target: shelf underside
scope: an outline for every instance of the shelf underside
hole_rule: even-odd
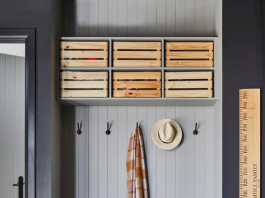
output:
[[[213,106],[217,102],[217,98],[151,98],[153,99],[147,98],[61,98],[60,100],[61,104],[65,105],[84,106]]]

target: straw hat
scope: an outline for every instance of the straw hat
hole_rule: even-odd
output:
[[[178,123],[173,120],[169,119],[161,119],[163,120],[159,120],[153,127],[152,132],[152,138],[154,142],[159,148],[167,150],[170,150],[174,148],[179,145],[182,139],[183,133],[182,135],[182,130]]]

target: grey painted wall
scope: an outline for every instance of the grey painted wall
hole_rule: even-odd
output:
[[[143,36],[141,37],[148,36],[150,37],[161,36],[216,36],[218,31],[216,24],[219,15],[217,8],[220,0],[73,0],[63,0],[63,6],[62,15],[63,29],[62,36],[101,36],[128,36],[132,37]]]
[[[135,128],[137,120],[139,122],[144,136],[148,170],[150,191],[150,197],[155,198],[172,198],[176,197],[187,198],[205,198],[220,197],[220,190],[218,184],[220,158],[218,149],[220,134],[218,130],[218,122],[215,121],[218,108],[213,107],[198,107],[170,106],[166,107],[142,106],[137,107],[133,106],[112,106],[68,107],[64,106],[62,110],[62,148],[64,151],[62,161],[62,189],[63,187],[62,197],[66,198],[70,198],[74,197],[79,198],[105,198],[109,197],[122,198],[126,197],[126,157],[128,144],[131,131]],[[182,128],[184,133],[184,139],[182,144],[174,150],[168,151],[162,150],[155,146],[152,140],[151,134],[151,130],[156,121],[165,118],[170,118],[178,121]],[[76,122],[82,122],[82,135],[76,134]],[[111,133],[109,136],[105,134],[107,122],[112,122]],[[199,134],[195,137],[193,133],[195,122],[199,122]]]

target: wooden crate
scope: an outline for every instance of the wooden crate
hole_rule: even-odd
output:
[[[180,97],[191,98],[195,97],[198,98],[202,97],[206,97],[208,98],[213,97],[213,91],[212,72],[210,71],[205,71],[201,72],[165,72],[165,97]]]
[[[113,42],[113,67],[161,67],[161,42]]]
[[[61,50],[61,58],[60,63],[61,67],[108,67],[108,42],[98,42],[94,41],[96,42],[61,42],[60,48]]]
[[[213,42],[166,42],[166,57],[165,66],[168,67],[213,67],[213,60],[214,56],[213,51]]]
[[[157,97],[161,97],[161,72],[113,72],[113,97],[144,97],[148,98]]]
[[[96,97],[108,97],[108,72],[77,72],[67,71],[63,71],[61,72],[60,73],[60,96],[63,97],[83,97],[87,98]]]

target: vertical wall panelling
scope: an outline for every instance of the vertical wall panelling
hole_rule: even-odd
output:
[[[166,193],[165,198],[177,197],[176,196],[176,190],[175,192],[176,186],[176,149],[178,148],[175,148],[175,149],[167,151],[165,154],[166,158],[165,163],[166,161],[166,170],[165,168],[166,174]],[[166,108],[166,114],[165,118],[176,120],[176,108],[171,106],[167,107]]]
[[[107,147],[108,153],[108,159],[107,163],[108,171],[108,196],[109,198],[114,197],[119,197],[117,196],[118,182],[118,168],[117,170],[118,164],[117,166],[118,158],[118,140],[117,127],[118,129],[117,115],[118,111],[116,106],[110,106],[112,107],[107,107],[108,109],[108,120],[111,124],[111,134],[107,136],[108,138],[108,143]]]
[[[204,31],[205,27],[204,22],[205,24],[205,17],[204,19],[205,13],[205,6],[204,1],[206,0],[195,0],[195,15],[194,13],[195,21],[195,31],[198,36],[204,36]]]
[[[99,23],[99,4],[98,0],[92,0],[88,1],[88,36],[95,37],[99,36],[98,35],[98,33],[99,27],[98,29]]]
[[[118,35],[119,37],[126,36],[128,35],[127,20],[128,1],[129,0],[118,0],[118,26],[117,24],[118,28]]]
[[[218,13],[216,10],[217,0],[113,0],[109,1],[105,0],[76,0],[74,1],[67,1],[63,3],[63,27],[63,36],[129,36],[133,37],[146,36],[152,37],[153,36],[216,36],[217,32],[215,23],[217,23],[216,16]]]
[[[181,36],[186,36],[186,21],[185,17],[186,7],[186,0],[176,0],[176,35]]]
[[[118,141],[118,149],[117,147],[118,153],[118,162],[117,167],[118,173],[118,194],[117,198],[123,198],[127,196],[127,182],[123,182],[126,181],[127,181],[127,173],[125,163],[126,163],[127,151],[127,142],[124,140],[127,140],[127,108],[122,106],[119,106],[118,109],[117,125]]]
[[[218,131],[216,127],[213,127],[214,117],[215,114],[213,108],[205,107],[205,117],[204,124],[205,122],[204,133],[205,133],[204,140],[204,145],[205,153],[204,164],[205,164],[204,168],[205,172],[204,173],[205,177],[204,181],[208,184],[207,188],[205,185],[204,189],[205,193],[205,198],[210,198],[214,197],[213,193],[214,185],[214,150],[211,148],[214,148],[214,136]]]
[[[99,124],[99,135],[98,154],[98,182],[98,196],[99,198],[104,197],[108,197],[108,165],[107,167],[108,161],[108,138],[105,132],[107,128],[108,117],[107,107],[101,106],[100,106],[98,111],[100,112],[98,114],[100,122],[94,124]]]
[[[63,115],[63,145],[67,145],[69,151],[72,138],[68,138],[64,135],[74,134],[76,138],[76,144],[74,148],[76,153],[76,167],[72,166],[75,162],[70,155],[63,155],[64,172],[63,177],[71,179],[67,172],[75,170],[76,180],[76,197],[96,197],[100,198],[111,197],[116,197],[121,198],[126,197],[127,190],[126,161],[128,145],[131,133],[136,128],[136,122],[139,122],[142,130],[144,139],[147,163],[147,168],[150,197],[155,198],[165,197],[166,198],[178,197],[189,198],[209,198],[214,196],[214,186],[219,183],[215,181],[218,177],[215,166],[218,161],[215,155],[218,151],[214,145],[219,141],[216,139],[218,131],[214,131],[214,116],[217,110],[213,107],[173,106],[126,106],[91,106],[89,107],[63,107],[62,111]],[[157,121],[165,118],[174,119],[179,123],[182,128],[184,135],[183,142],[175,149],[168,151],[158,148],[153,142],[151,134],[152,128]],[[82,135],[77,135],[74,121],[70,124],[70,119],[82,122]],[[74,190],[70,182],[63,182],[63,188],[68,187],[67,192],[73,192]],[[105,134],[107,121],[112,123],[110,136]],[[199,125],[199,134],[195,136],[193,132],[196,121]],[[67,194],[66,198],[71,198]]]
[[[13,90],[16,90],[16,79],[13,78],[16,74],[16,60],[14,56],[12,56],[6,55],[6,107],[7,111],[5,112],[6,114],[6,126],[7,128],[5,140],[6,142],[6,152],[5,159],[6,165],[5,163],[6,169],[6,182],[5,193],[6,197],[13,197],[15,196],[15,192],[12,185],[9,185],[16,182],[17,178],[15,178],[15,147],[14,143],[15,137],[15,128],[14,121],[13,121],[15,117],[15,105],[16,92]]]
[[[166,151],[161,149],[157,149],[157,174],[157,189],[156,187],[157,193],[156,191],[157,195],[158,198],[167,196],[166,195],[166,158]],[[157,112],[156,117],[157,115],[157,121],[166,117],[166,111],[165,107],[159,107],[161,106],[157,107]]]
[[[79,191],[78,198],[87,197],[88,197],[88,186],[89,182],[88,177],[89,173],[88,170],[89,166],[88,159],[88,150],[89,146],[88,137],[88,127],[89,123],[88,112],[88,108],[86,107],[78,107],[78,122],[82,123],[82,134],[80,135],[76,134],[78,143],[77,147],[78,151],[78,185]]]
[[[99,11],[98,15],[99,19],[99,23],[98,25],[99,31],[98,36],[108,36],[108,2],[110,1],[106,0],[98,0],[99,6]]]
[[[147,26],[146,27],[147,23],[147,0],[137,0],[137,36],[141,37],[142,35],[142,37],[146,36]]]
[[[153,106],[148,106],[147,109],[147,118],[146,116],[147,122],[147,140],[145,143],[146,148],[148,172],[149,186],[150,197],[155,198],[157,198],[156,194],[157,184],[157,173],[156,175],[157,169],[156,161],[157,157],[157,148],[155,144],[153,142],[151,134],[154,123],[156,123],[157,118],[156,117],[157,112],[157,108]]]
[[[194,120],[198,125],[198,134],[194,136],[194,142],[195,140],[194,146],[195,152],[194,157],[195,163],[194,161],[195,166],[194,170],[195,170],[194,176],[195,198],[205,197],[204,193],[205,175],[204,170],[205,172],[205,159],[204,161],[205,155],[205,122],[204,124],[205,117],[205,113],[204,108],[206,107],[195,107],[195,120]]]
[[[162,36],[166,35],[166,23],[167,25],[166,20],[166,2],[165,0],[161,1],[162,0],[156,0],[157,2],[157,9],[156,7],[157,11],[156,10],[157,14],[156,16],[157,20],[157,26],[156,24],[157,30],[157,36]]]
[[[128,0],[128,14],[127,12],[128,18],[128,27],[127,25],[128,29],[128,36],[138,35],[137,34],[137,0]]]
[[[215,5],[215,0],[205,0],[205,8],[204,15],[205,27],[204,32],[205,30],[205,35],[203,36],[209,36],[214,34],[214,16],[215,10],[214,3]]]
[[[10,197],[15,197],[18,193],[18,188],[14,188],[12,184],[17,183],[19,175],[25,177],[25,58],[10,55],[0,54],[0,94],[1,92],[0,101],[0,173],[0,185],[1,197],[5,198]]]
[[[172,36],[172,37],[176,35],[176,27],[175,29],[176,21],[176,1],[178,0],[166,0],[166,35],[164,35],[169,37]]]
[[[185,107],[176,107],[176,120],[180,125],[182,129],[183,133],[183,139],[181,143],[176,149],[176,197],[186,197],[185,194],[185,184],[186,176],[185,172],[186,164],[185,158],[186,154],[185,152],[186,132],[185,125],[184,125],[186,120],[185,113]],[[182,178],[182,180],[180,179],[177,178]]]
[[[118,34],[118,26],[117,28],[118,24],[118,0],[111,0],[108,6],[108,36],[114,37],[118,35],[117,32]]]
[[[89,2],[91,1],[84,0],[81,0],[77,1],[77,8],[76,13],[77,17],[78,31],[78,36],[86,36],[90,35],[88,33],[89,22],[88,24],[89,16]]]
[[[98,126],[99,120],[98,111],[98,107],[92,106],[89,107],[87,107],[88,113],[88,121],[89,119],[88,126],[88,153],[88,168],[89,184],[88,188],[89,192],[88,191],[89,195],[88,197],[97,197],[98,191],[98,182],[94,182],[92,181],[97,181],[98,177],[98,137],[99,133]],[[94,124],[89,124],[91,123],[96,123]]]

